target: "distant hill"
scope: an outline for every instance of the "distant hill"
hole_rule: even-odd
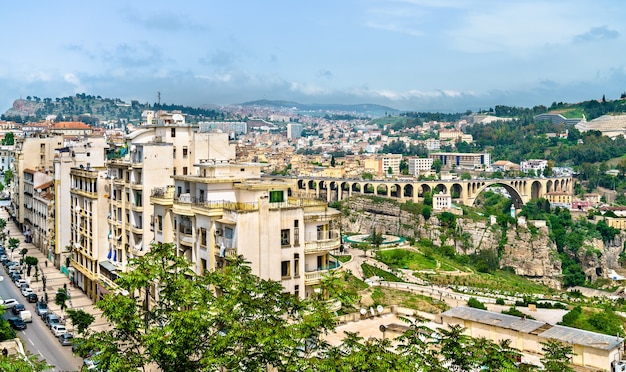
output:
[[[323,114],[330,113],[350,113],[365,116],[372,116],[374,117],[385,116],[385,114],[396,114],[400,112],[400,110],[385,106],[374,104],[303,104],[291,101],[271,100],[257,100],[239,104],[242,106],[255,106],[282,109],[292,109],[300,113],[305,113],[310,115],[315,112],[319,112]]]
[[[140,122],[143,110],[156,110],[158,104],[140,103],[133,99],[129,104],[118,98],[105,98],[83,94],[72,96],[52,99],[48,98],[29,97],[15,100],[12,107],[0,116],[0,119],[22,123],[27,122],[35,122],[44,120],[49,116],[57,116],[59,120],[70,120],[79,121],[93,125],[97,125],[104,121],[117,121],[121,119],[131,122]],[[158,108],[169,111],[178,110],[187,115],[188,121],[192,122],[197,119],[208,120],[225,120],[224,113],[215,109],[194,108],[186,106],[162,103]]]

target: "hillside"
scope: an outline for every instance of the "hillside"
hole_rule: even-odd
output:
[[[359,115],[375,117],[384,116],[387,114],[396,114],[400,112],[399,110],[389,107],[380,105],[372,104],[303,104],[291,101],[269,100],[257,100],[242,103],[241,106],[255,106],[282,109],[292,109],[300,113],[311,115],[314,112],[320,112],[324,114],[330,112],[353,113]]]
[[[118,98],[113,99],[83,94],[53,99],[49,98],[29,97],[15,100],[12,107],[5,112],[0,119],[18,122],[40,121],[51,115],[59,116],[59,120],[75,120],[94,125],[98,125],[104,121],[114,121],[125,120],[131,122],[140,122],[142,110],[154,110],[158,107],[164,110],[179,110],[186,114],[188,121],[193,121],[200,117],[207,119],[223,120],[225,114],[215,109],[194,108],[180,105],[168,104],[152,104],[146,103],[142,104],[134,100],[129,103],[125,102]]]

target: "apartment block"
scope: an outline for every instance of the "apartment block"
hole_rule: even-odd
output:
[[[339,221],[340,213],[322,201],[290,197],[292,184],[288,181],[261,179],[261,164],[251,163],[237,163],[227,160],[216,161],[205,159],[198,162],[196,175],[174,175],[174,186],[153,188],[151,201],[154,205],[154,233],[156,242],[174,242],[182,255],[188,259],[197,273],[218,269],[228,263],[224,258],[242,255],[250,264],[252,273],[262,278],[281,282],[286,291],[303,298],[311,295],[324,276],[341,268],[340,263],[331,258],[330,253],[340,247]]]
[[[117,273],[126,271],[129,258],[143,255],[149,250],[150,244],[155,238],[154,221],[154,206],[150,203],[151,189],[173,186],[173,176],[190,176],[196,164],[202,159],[231,159],[235,157],[235,147],[230,145],[227,133],[200,133],[197,126],[186,124],[182,115],[157,112],[155,117],[129,134],[121,141],[109,144],[106,163],[108,183],[105,187],[108,197],[108,226],[107,241],[103,248],[106,253],[106,259],[100,261],[99,276],[103,285],[97,289],[98,297],[114,288],[113,280],[117,277]]]

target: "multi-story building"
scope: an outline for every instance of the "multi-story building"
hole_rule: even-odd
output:
[[[292,139],[297,139],[301,137],[303,128],[302,124],[296,123],[289,123],[287,126],[287,138]]]
[[[55,149],[63,147],[63,136],[41,133],[35,135],[15,138],[15,150],[12,167],[13,173],[13,178],[11,184],[11,203],[10,214],[20,229],[23,229],[26,215],[26,206],[24,198],[24,180],[31,177],[25,174],[26,171],[31,174],[36,171],[48,174],[52,174],[53,170],[53,161],[55,157]]]
[[[408,159],[409,174],[416,176],[420,174],[420,172],[429,171],[431,170],[433,162],[433,158],[417,158],[413,157]]]
[[[11,169],[11,166],[14,153],[14,145],[3,145],[1,146],[0,147],[0,172],[2,175],[6,171]]]
[[[261,164],[249,163],[234,163],[228,160],[214,160],[204,159],[196,165],[196,174],[174,176],[174,186],[153,189],[151,199],[154,204],[154,233],[156,242],[174,242],[183,256],[193,263],[193,268],[199,273],[218,268],[225,264],[224,258],[241,255],[250,263],[252,273],[262,278],[281,282],[286,291],[302,297],[310,296],[321,281],[324,275],[340,268],[340,263],[331,259],[330,253],[340,247],[339,220],[340,213],[320,201],[289,197],[291,182],[261,179]]]
[[[201,159],[212,159],[235,158],[234,146],[229,146],[228,133],[199,133],[197,126],[186,124],[182,115],[157,112],[157,116],[127,135],[123,142],[110,145],[107,162],[109,185],[105,190],[109,194],[108,216],[109,237],[105,250],[107,251],[106,260],[100,261],[99,276],[104,285],[97,288],[98,296],[109,291],[117,272],[126,270],[129,257],[145,255],[155,234],[152,225],[154,212],[150,200],[150,190],[157,187],[165,187],[173,184],[172,176],[186,176]]]
[[[442,162],[443,168],[448,169],[456,168],[461,169],[486,169],[491,167],[490,154],[486,152],[484,153],[458,153],[439,152],[435,153],[431,153],[427,156],[434,160],[439,160]]]
[[[545,169],[548,165],[548,161],[547,160],[539,159],[531,159],[533,160],[528,160],[520,162],[520,167],[522,172],[527,173],[532,170],[533,171],[538,175],[542,175],[543,174]]]
[[[74,140],[66,140],[64,145],[56,148],[54,162],[55,226],[54,231],[55,235],[54,243],[50,250],[50,255],[55,265],[72,280],[75,280],[74,271],[70,265],[71,253],[81,241],[76,241],[74,232],[78,227],[70,223],[77,220],[77,212],[69,208],[73,201],[71,193],[74,186],[71,180],[71,173],[73,169],[90,169],[104,166],[106,149],[107,145],[104,136],[82,136]]]
[[[107,178],[107,169],[102,165],[97,167],[73,167],[70,171],[70,200],[69,207],[71,228],[70,233],[71,242],[65,259],[64,266],[70,267],[71,277],[73,283],[83,290],[90,299],[97,299],[97,285],[99,278],[99,263],[107,260],[107,254],[111,253],[106,251],[108,235],[107,210],[109,195],[107,191],[111,181]]]

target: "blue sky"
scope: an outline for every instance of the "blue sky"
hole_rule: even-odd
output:
[[[500,104],[519,106],[549,105],[554,101],[572,102],[603,97],[617,99],[626,89],[626,6],[622,0],[527,0],[360,0],[177,1],[69,1],[13,2],[3,4],[2,39],[0,58],[0,113],[9,108],[15,98],[33,96],[54,98],[81,93],[153,103],[160,91],[162,102],[198,106],[205,104],[233,104],[260,99],[277,99],[308,103],[375,103],[412,111],[459,111],[483,109]]]

